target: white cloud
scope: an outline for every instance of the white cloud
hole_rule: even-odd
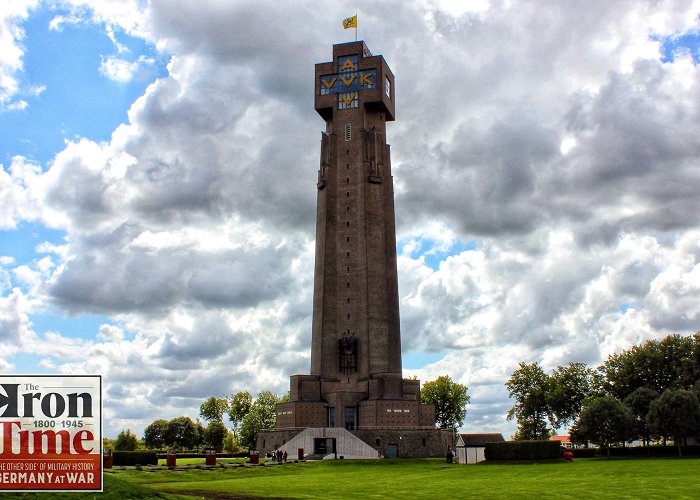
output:
[[[100,73],[107,78],[121,83],[125,83],[130,81],[136,77],[139,73],[154,65],[155,59],[141,56],[135,61],[130,61],[119,58],[115,56],[102,57],[99,69]]]
[[[42,167],[20,156],[15,156],[12,161],[7,171],[0,163],[0,207],[4,207],[0,211],[0,229],[15,229],[19,220],[35,220],[38,216],[39,204],[36,199],[37,194],[33,187],[40,177]]]
[[[700,105],[697,68],[689,58],[663,65],[651,35],[681,32],[697,26],[697,9],[685,3],[595,2],[580,8],[554,3],[480,3],[479,9],[396,1],[360,10],[361,33],[367,29],[369,48],[384,55],[397,78],[397,122],[387,125],[395,179],[399,236],[404,246],[399,261],[403,350],[445,352],[445,358],[407,374],[429,380],[446,373],[469,386],[473,398],[469,429],[503,431],[509,402],[503,384],[520,361],[540,361],[547,370],[574,360],[597,365],[609,354],[647,339],[699,330],[699,210]],[[193,415],[204,398],[244,389],[286,391],[290,373],[308,373],[317,167],[322,121],[312,108],[313,63],[331,58],[331,42],[348,39],[341,27],[342,9],[321,12],[310,4],[267,2],[73,2],[74,13],[114,34],[119,30],[147,39],[172,56],[167,75],[155,81],[129,110],[129,119],[103,144],[84,138],[69,142],[44,171],[24,158],[15,158],[0,178],[0,226],[11,229],[28,219],[68,232],[63,246],[42,245],[47,258],[29,264],[3,260],[1,308],[8,355],[30,347],[48,370],[105,374],[108,435],[126,426],[138,431],[155,418]],[[28,322],[31,312],[49,304],[65,314],[101,314],[111,319],[86,339],[59,332],[33,333]],[[105,58],[101,69],[106,77],[128,82],[147,61]],[[12,290],[20,276],[28,291]],[[289,36],[293,26],[314,26]]]
[[[21,24],[28,16],[31,10],[36,7],[38,0],[18,0],[4,3],[0,8],[0,113],[4,108],[15,109],[24,109],[23,101],[13,102],[14,97],[20,90],[19,73],[23,72],[23,61],[24,51],[21,41],[25,34]]]

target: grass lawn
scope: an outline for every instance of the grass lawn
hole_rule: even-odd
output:
[[[65,498],[160,498],[164,499],[203,498],[302,498],[325,499],[365,498],[448,499],[463,497],[500,498],[534,498],[538,500],[550,498],[700,498],[700,459],[685,458],[633,459],[614,458],[610,459],[578,459],[573,462],[553,462],[534,464],[515,464],[465,465],[447,464],[442,460],[343,460],[276,465],[203,469],[183,468],[176,470],[112,470],[105,473],[105,494],[66,494]],[[56,496],[30,494],[24,498],[61,498]]]
[[[0,498],[33,500],[37,499],[56,500],[92,500],[97,498],[115,500],[144,500],[148,499],[175,500],[192,500],[191,496],[160,493],[148,487],[109,473],[105,473],[104,478],[104,493],[86,493],[70,492],[60,493],[56,492],[46,493],[0,493]]]
[[[587,498],[596,497],[619,498],[698,498],[700,494],[700,459],[580,459],[573,462],[558,462],[512,465],[465,465],[447,464],[442,460],[343,460],[228,469],[144,472],[136,473],[129,471],[124,478],[161,491],[205,491],[261,497],[306,498],[457,498],[461,496],[489,498]]]

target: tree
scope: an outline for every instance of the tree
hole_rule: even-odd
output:
[[[590,441],[599,446],[606,447],[609,458],[611,443],[625,441],[634,435],[634,419],[629,409],[617,399],[609,396],[593,398],[583,409],[571,432],[572,439],[576,442],[581,443]]]
[[[640,387],[634,391],[624,399],[623,403],[629,408],[635,419],[635,428],[639,436],[643,438],[644,446],[649,446],[650,442],[650,432],[647,425],[646,418],[650,409],[651,403],[659,397],[658,392],[647,387]]]
[[[163,419],[157,419],[148,426],[146,428],[144,432],[144,443],[147,448],[152,449],[162,449],[167,446],[166,435],[168,427],[168,421]]]
[[[262,391],[251,405],[241,420],[239,438],[241,445],[250,449],[255,448],[258,433],[264,429],[274,429],[276,421],[276,408],[277,404],[288,400],[288,395],[281,398],[269,391]]]
[[[660,341],[652,340],[618,354],[611,355],[599,369],[604,378],[603,387],[607,393],[622,400],[640,387],[646,387],[654,390],[661,394],[669,387],[688,389],[700,378],[700,332],[691,336],[669,335]]]
[[[211,422],[214,421],[223,421],[223,414],[227,412],[229,408],[229,401],[225,398],[219,398],[212,396],[205,401],[200,407],[200,416],[206,420]]]
[[[674,441],[678,448],[678,455],[682,455],[681,446],[686,438],[700,431],[700,403],[694,391],[682,389],[667,389],[660,397],[652,402],[647,417],[647,425],[652,432],[665,436],[673,436]]]
[[[217,452],[223,450],[224,441],[229,433],[225,425],[220,420],[212,420],[207,426],[203,434],[203,442],[205,446],[215,449]]]
[[[240,391],[231,397],[228,412],[229,417],[235,427],[239,426],[252,407],[253,402],[251,394],[247,391]]]
[[[453,430],[461,426],[466,415],[467,411],[466,407],[470,399],[467,386],[455,382],[448,376],[440,376],[436,380],[424,383],[420,392],[421,402],[425,404],[433,404],[435,407],[436,425],[441,428]]]
[[[115,450],[128,451],[132,451],[137,449],[138,445],[138,439],[135,435],[131,433],[130,429],[122,430],[115,441],[114,448]]]
[[[548,417],[553,428],[557,429],[572,422],[577,419],[583,406],[584,401],[593,395],[593,388],[592,381],[593,371],[583,363],[572,363],[564,367],[558,366],[550,377],[546,399],[549,413]]]
[[[203,431],[194,421],[190,417],[182,416],[173,419],[168,423],[165,434],[165,441],[168,446],[183,449],[192,449],[199,445]]]
[[[240,444],[237,437],[233,432],[229,432],[226,436],[224,440],[223,448],[225,452],[230,453],[234,453],[240,451]]]
[[[507,419],[511,420],[515,417],[518,424],[518,430],[514,436],[515,440],[535,440],[548,438],[547,418],[549,413],[549,408],[547,397],[550,385],[550,378],[537,363],[526,364],[521,362],[510,378],[505,384],[509,391],[509,397],[515,399],[516,403],[508,412]]]

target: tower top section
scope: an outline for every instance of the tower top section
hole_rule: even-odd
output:
[[[324,120],[330,121],[335,113],[364,108],[366,111],[384,112],[386,121],[393,121],[395,117],[394,99],[395,95],[394,76],[381,55],[372,55],[363,40],[333,45],[333,61],[315,64],[315,108]]]

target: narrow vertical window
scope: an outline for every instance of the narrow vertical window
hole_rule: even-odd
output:
[[[345,135],[345,141],[350,141],[351,139],[351,124],[346,124],[345,127],[345,132],[344,137]]]

